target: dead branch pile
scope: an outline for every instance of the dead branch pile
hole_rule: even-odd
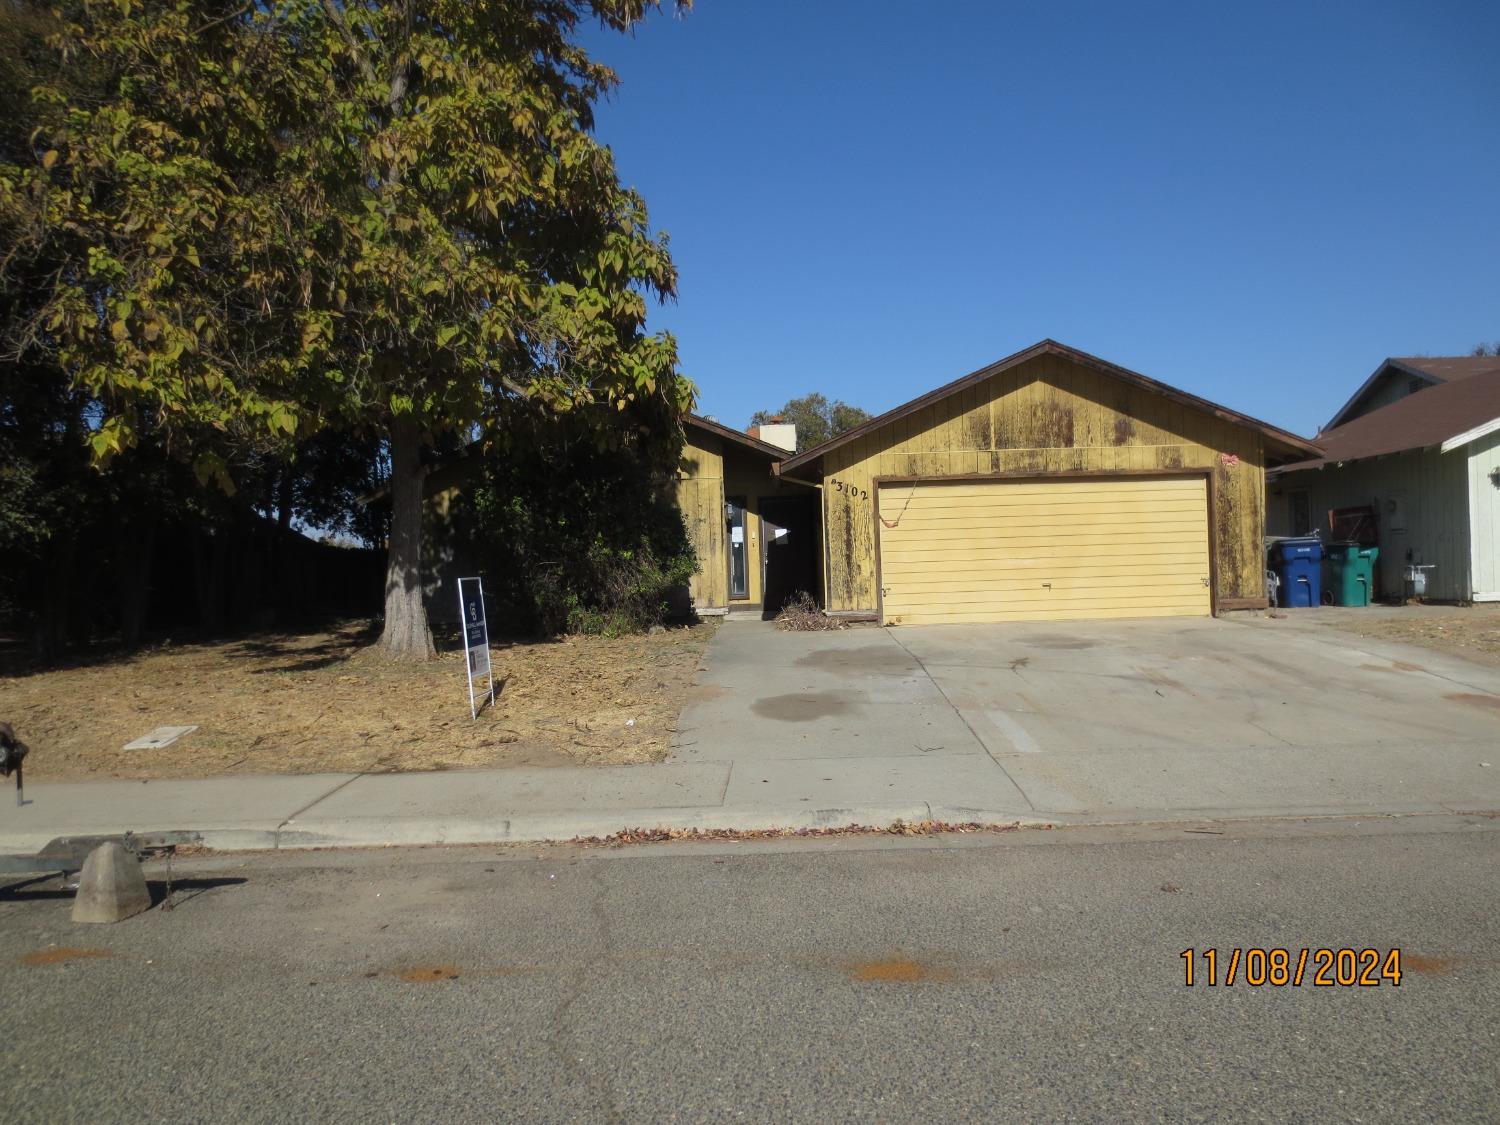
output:
[[[786,602],[775,620],[776,628],[787,631],[815,631],[838,630],[848,628],[848,621],[824,614],[811,595],[805,592],[799,592],[792,595]]]

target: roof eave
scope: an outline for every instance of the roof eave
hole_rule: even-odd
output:
[[[694,425],[712,434],[735,442],[753,452],[765,454],[773,458],[778,463],[789,457],[789,451],[762,441],[750,435],[697,415],[688,414],[685,424]]]
[[[1444,453],[1460,448],[1500,430],[1500,416],[1467,431],[1444,440],[1441,444],[1440,449]]]

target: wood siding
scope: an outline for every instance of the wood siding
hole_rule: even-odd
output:
[[[1469,461],[1466,448],[1443,454],[1434,448],[1287,474],[1272,481],[1268,498],[1268,533],[1275,535],[1306,534],[1307,528],[1294,529],[1291,522],[1292,492],[1305,488],[1313,525],[1327,537],[1329,509],[1372,505],[1377,511],[1379,556],[1376,566],[1376,597],[1399,596],[1403,591],[1403,569],[1409,562],[1435,565],[1428,578],[1428,596],[1439,600],[1470,600]]]
[[[1059,473],[1127,474],[1143,471],[1180,470],[1209,472],[1217,594],[1220,600],[1263,599],[1264,458],[1258,432],[1174,402],[1152,392],[1049,354],[1019,365],[830,451],[824,459],[823,495],[826,551],[826,607],[833,612],[874,612],[877,608],[875,498],[879,478],[937,478],[982,475],[1023,477]]]
[[[1500,601],[1500,478],[1493,474],[1500,474],[1500,431],[1475,442],[1465,449],[1456,450],[1443,456],[1454,457],[1468,453],[1468,480],[1472,570],[1472,596],[1474,600]]]
[[[698,570],[689,582],[689,592],[693,610],[724,608],[727,604],[727,566],[725,550],[724,487],[724,459],[720,451],[721,440],[689,428],[682,455],[677,483],[677,501],[684,518],[690,542],[698,559]]]
[[[688,585],[693,608],[699,611],[758,605],[763,599],[762,521],[759,507],[762,499],[787,494],[807,494],[807,485],[774,477],[771,457],[695,427],[688,425],[675,491],[700,568]],[[742,499],[746,506],[747,597],[730,600],[728,587],[729,547],[724,505],[729,497]]]

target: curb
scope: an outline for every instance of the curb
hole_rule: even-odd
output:
[[[1377,809],[1142,810],[1134,815],[1064,814],[1050,815],[917,803],[860,808],[801,809],[783,813],[746,811],[643,809],[633,813],[547,814],[493,819],[461,818],[367,818],[290,820],[273,827],[248,826],[156,829],[131,826],[138,835],[174,835],[189,843],[222,852],[493,844],[564,843],[581,838],[613,836],[624,832],[662,830],[786,831],[851,827],[883,829],[898,821],[1030,827],[1121,827],[1147,825],[1208,825],[1249,821],[1288,821],[1456,816],[1500,817],[1500,810],[1464,809],[1430,805]],[[34,853],[59,835],[84,835],[79,832],[0,835],[0,852]],[[86,834],[109,834],[125,830],[93,828]]]

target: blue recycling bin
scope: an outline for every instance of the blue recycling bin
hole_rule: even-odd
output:
[[[1321,567],[1323,555],[1323,543],[1316,537],[1301,537],[1278,540],[1272,547],[1273,563],[1281,581],[1279,604],[1283,607],[1315,607],[1321,603]]]

